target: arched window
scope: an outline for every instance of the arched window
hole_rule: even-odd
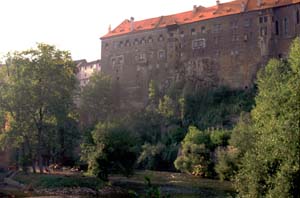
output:
[[[287,35],[289,30],[288,25],[289,25],[288,22],[288,18],[284,18],[284,34]]]

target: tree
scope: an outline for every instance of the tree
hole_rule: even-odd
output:
[[[99,121],[106,121],[112,119],[112,114],[114,111],[114,105],[113,100],[114,102],[112,91],[112,82],[109,76],[105,76],[101,73],[94,73],[91,77],[89,82],[82,90],[80,95],[79,104],[79,110],[81,117],[83,123],[85,123],[85,127],[89,126],[94,127]]]
[[[255,141],[252,149],[248,150],[242,159],[241,166],[236,177],[235,183],[240,197],[299,197],[300,169],[299,170],[300,156],[300,98],[300,41],[298,37],[293,43],[291,48],[290,55],[287,61],[271,60],[265,68],[258,75],[258,88],[259,92],[255,99],[256,105],[251,114],[255,136]]]
[[[7,138],[18,145],[23,147],[23,151],[28,153],[29,158],[32,162],[34,171],[35,160],[37,157],[40,172],[43,172],[43,156],[47,156],[52,150],[56,146],[49,142],[54,133],[62,139],[57,139],[53,142],[58,143],[63,147],[66,128],[64,125],[66,119],[72,119],[71,110],[73,107],[73,97],[76,84],[76,75],[75,77],[76,68],[70,56],[69,52],[59,50],[52,46],[45,44],[38,44],[37,49],[32,49],[21,52],[16,52],[12,55],[9,55],[7,61],[8,69],[6,79],[1,83],[0,90],[0,107],[12,118],[10,123],[11,127],[10,133],[7,133]],[[50,148],[45,147],[49,144]]]
[[[82,144],[82,159],[88,162],[89,172],[94,175],[104,180],[108,180],[108,173],[121,173],[128,176],[133,172],[134,165],[136,161],[137,157],[137,139],[134,134],[129,131],[120,123],[115,123],[107,122],[105,123],[98,123],[94,130],[91,132],[92,137],[92,141],[88,143]]]

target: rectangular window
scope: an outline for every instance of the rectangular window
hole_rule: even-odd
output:
[[[205,26],[202,26],[201,29],[201,33],[204,33],[202,34],[206,33],[206,29]]]
[[[146,54],[145,53],[141,53],[139,54],[138,54],[136,58],[138,62],[145,63],[147,61],[146,58]]]
[[[117,59],[117,64],[123,64],[124,62],[124,56],[122,55],[120,56],[118,56]]]
[[[159,50],[158,53],[158,58],[160,59],[164,59],[165,57],[165,50]]]
[[[233,29],[237,29],[238,27],[238,22],[236,21],[232,21],[230,24],[231,28]]]
[[[234,42],[239,40],[239,38],[238,34],[233,34],[232,37],[232,41]]]
[[[192,28],[191,31],[191,35],[196,35],[196,32],[194,28]]]
[[[247,28],[251,26],[251,19],[245,19],[244,23],[244,27],[246,27]]]
[[[263,17],[259,17],[259,22],[260,24],[263,23]]]
[[[221,24],[215,24],[213,27],[213,28],[212,32],[215,33],[219,33],[221,30]]]
[[[261,27],[260,30],[260,36],[266,36],[267,34],[267,27]]]
[[[196,49],[205,48],[206,46],[206,40],[204,39],[195,39],[197,40],[193,40],[192,45],[192,49]]]
[[[275,24],[275,34],[278,35],[279,35],[279,23],[276,19]]]
[[[266,16],[264,16],[264,23],[267,23],[268,21],[268,17]]]

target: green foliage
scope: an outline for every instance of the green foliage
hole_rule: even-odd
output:
[[[104,180],[107,180],[108,174],[111,173],[121,173],[127,176],[129,176],[133,171],[137,156],[136,146],[137,141],[136,136],[129,131],[125,128],[119,123],[110,123],[99,123],[96,127],[92,132],[92,143],[87,143],[82,145],[84,159],[88,162],[89,166],[89,172],[94,175]]]
[[[241,161],[241,165],[237,175],[235,183],[240,197],[299,197],[300,165],[300,138],[299,140],[300,132],[299,126],[300,114],[300,77],[299,73],[300,69],[300,46],[298,37],[293,43],[288,61],[271,60],[268,64],[265,69],[260,72],[258,76],[258,85],[259,93],[255,99],[256,106],[251,113],[252,120],[251,127],[255,135],[255,141],[253,145],[253,149],[247,150]]]
[[[202,131],[193,126],[190,126],[188,131],[183,141],[182,140],[181,154],[177,158],[174,163],[176,168],[181,171],[200,176],[205,177],[213,177],[215,174],[213,167],[214,167],[214,160],[212,154],[217,151],[222,147],[226,147],[228,144],[228,140],[230,136],[231,132],[230,131],[218,129],[214,130],[210,130]]]
[[[243,110],[247,112],[251,110],[254,103],[253,99],[255,94],[255,89],[247,90],[232,90],[223,87],[211,90],[198,90],[191,92],[187,92],[185,95],[184,102],[185,106],[184,111],[184,117],[183,121],[185,125],[194,125],[203,130],[212,127],[231,128],[235,123],[234,118],[238,116]]]
[[[164,99],[159,100],[158,112],[164,117],[168,119],[170,119],[175,116],[175,110],[174,112],[175,106],[175,105],[173,101],[169,96],[166,95],[162,98]]]
[[[86,86],[82,88],[80,95],[80,99],[79,110],[82,122],[84,125],[84,127],[88,127],[95,126],[98,122],[103,121],[112,120],[112,114],[114,111],[112,84],[111,77],[105,76],[101,73],[94,73],[91,77],[89,82]]]
[[[216,167],[215,165],[215,170],[221,180],[231,180],[232,178],[235,174],[238,169],[238,167],[239,153],[237,149],[231,146],[224,148],[218,148],[216,152],[217,160]]]
[[[182,143],[181,154],[174,162],[176,169],[181,170],[179,171],[185,172],[196,175],[199,175],[203,177],[207,177],[210,176],[210,170],[211,166],[210,153],[209,146],[210,148],[210,138],[209,133],[198,130],[196,127],[191,126],[188,131]]]
[[[38,160],[41,171],[43,160],[51,160],[56,161],[73,156],[67,156],[68,149],[73,150],[75,145],[71,143],[67,149],[66,144],[72,142],[77,142],[73,138],[77,139],[78,135],[76,128],[76,115],[74,111],[73,97],[75,92],[76,84],[76,68],[70,56],[69,52],[59,50],[52,46],[44,44],[38,44],[37,49],[33,49],[8,55],[7,60],[7,66],[4,77],[0,86],[0,107],[1,111],[5,112],[10,129],[5,138],[2,139],[8,146],[21,147],[23,158],[28,155],[32,163],[34,169],[34,161]],[[48,156],[46,159],[42,159],[42,156]]]

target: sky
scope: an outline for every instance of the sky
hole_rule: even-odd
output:
[[[55,45],[58,49],[70,51],[74,60],[84,59],[91,61],[101,58],[101,42],[99,38],[107,33],[109,25],[114,28],[124,20],[133,17],[138,21],[139,20],[187,11],[192,9],[193,5],[211,6],[216,4],[216,0],[103,0],[23,0],[0,0],[0,61],[9,52],[20,51],[36,47],[36,43],[45,43]],[[230,1],[228,0],[221,0],[221,3]]]

